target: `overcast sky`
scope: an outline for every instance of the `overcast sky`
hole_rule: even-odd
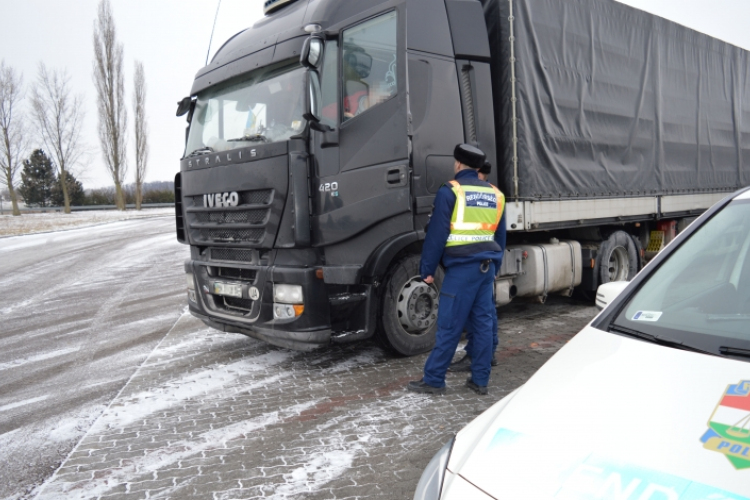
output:
[[[194,75],[205,63],[218,0],[111,0],[119,37],[124,46],[127,96],[130,105],[134,60],[141,60],[144,64],[148,88],[147,112],[150,130],[150,157],[147,181],[172,180],[178,168],[184,145],[184,118],[175,118],[176,102],[189,93]],[[112,185],[102,162],[96,130],[96,106],[92,75],[93,48],[92,35],[98,0],[0,0],[2,27],[0,31],[0,58],[23,74],[25,83],[32,83],[36,78],[38,62],[43,61],[50,68],[68,69],[74,92],[84,94],[85,110],[84,140],[90,152],[87,169],[79,168],[79,178],[87,188]],[[750,17],[750,0],[624,0],[626,4],[648,11],[750,50],[750,31],[747,24]],[[262,16],[262,0],[221,0],[211,54],[231,35],[251,25]],[[132,183],[132,164],[126,181]],[[132,161],[132,143],[129,153]]]

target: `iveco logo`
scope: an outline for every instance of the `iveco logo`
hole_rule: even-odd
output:
[[[203,198],[204,202],[204,207],[227,207],[238,206],[239,202],[239,196],[237,192],[225,192],[227,193],[204,194]]]

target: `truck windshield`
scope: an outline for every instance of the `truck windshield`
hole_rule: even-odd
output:
[[[750,350],[750,200],[735,200],[710,219],[686,241],[656,270],[633,296],[611,326],[680,341],[687,345],[718,353],[731,349]]]
[[[268,143],[284,141],[301,132],[305,128],[304,111],[304,69],[298,64],[287,63],[257,70],[228,85],[210,89],[198,95],[190,129],[186,150],[186,155],[215,151],[225,151],[259,143]]]

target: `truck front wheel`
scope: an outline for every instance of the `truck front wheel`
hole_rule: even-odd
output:
[[[420,255],[408,255],[392,265],[385,277],[383,284],[384,288],[381,298],[380,324],[378,330],[379,338],[386,348],[400,355],[409,356],[418,354],[431,350],[434,346],[437,327],[438,298],[444,275],[440,268],[436,271],[433,284],[429,285],[422,281],[419,270]]]

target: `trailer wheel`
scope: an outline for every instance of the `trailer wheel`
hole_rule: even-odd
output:
[[[381,310],[378,336],[382,343],[388,350],[401,355],[410,356],[429,351],[434,347],[437,324],[438,298],[444,275],[440,268],[436,271],[433,285],[428,285],[421,280],[419,269],[420,255],[408,255],[395,263],[388,271],[383,282],[384,290],[381,297]]]
[[[599,284],[609,283],[615,281],[629,281],[637,274],[639,266],[638,250],[635,243],[628,233],[621,231],[616,231],[609,236],[602,244],[599,250],[598,255]]]

